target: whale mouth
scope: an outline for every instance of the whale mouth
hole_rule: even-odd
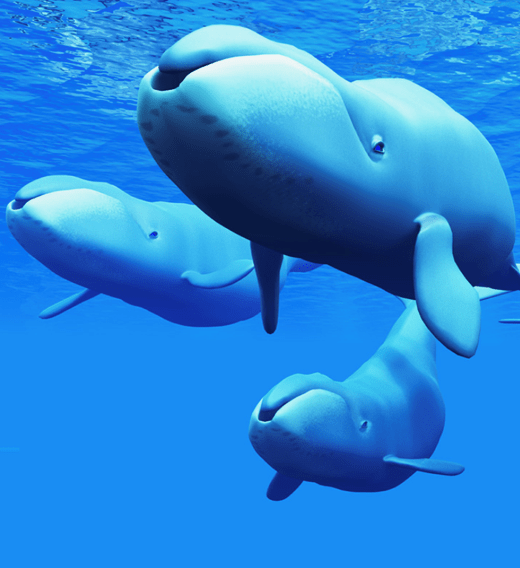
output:
[[[296,374],[288,377],[273,387],[263,398],[258,409],[257,418],[259,422],[267,423],[273,420],[277,413],[289,403],[294,401],[301,397],[310,393],[314,395],[325,392],[344,398],[340,393],[342,388],[340,384],[326,376],[318,373],[308,375]]]
[[[265,423],[272,421],[278,411],[286,405],[290,401],[286,401],[281,404],[277,407],[271,408],[265,408],[261,407],[258,414],[258,421]]]
[[[15,197],[7,206],[10,212],[22,211],[26,205],[30,202],[35,200],[46,193],[41,193],[43,194],[29,196],[25,197],[19,197],[15,196]]]
[[[174,90],[179,87],[186,77],[192,73],[215,62],[205,64],[184,70],[169,69],[167,66],[159,64],[156,72],[153,76],[150,84],[153,89],[161,92]]]
[[[8,204],[9,209],[13,211],[15,211],[23,209],[24,205],[29,202],[32,198],[28,199],[24,199],[24,200],[19,199],[15,199]]]
[[[159,69],[154,75],[151,82],[151,86],[154,90],[163,92],[164,91],[170,91],[178,88],[184,79],[191,73],[197,69],[192,69],[185,71],[178,71],[164,72]]]
[[[306,394],[310,392],[324,389],[310,388],[306,390],[298,393],[291,397],[284,397],[275,402],[269,399],[269,393],[263,398],[260,409],[258,413],[258,421],[265,423],[271,422],[279,411],[289,403],[294,401]]]

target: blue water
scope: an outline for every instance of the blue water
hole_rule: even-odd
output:
[[[272,337],[264,334],[259,317],[227,328],[196,329],[177,326],[114,299],[99,297],[53,320],[43,321],[36,316],[42,309],[80,289],[50,272],[27,254],[11,236],[2,218],[0,222],[1,286],[0,473],[0,567],[161,567],[404,566],[512,566],[518,559],[518,400],[520,393],[517,359],[520,327],[499,325],[498,318],[520,317],[519,293],[485,302],[479,351],[472,360],[464,360],[438,346],[438,371],[448,414],[445,431],[434,456],[466,465],[461,477],[448,478],[418,473],[396,489],[380,494],[354,494],[305,483],[286,502],[272,503],[264,495],[273,471],[254,452],[247,435],[249,417],[258,400],[275,384],[290,374],[320,372],[342,381],[375,351],[402,309],[398,301],[382,291],[326,267],[312,273],[291,275],[282,294],[279,329]],[[20,187],[42,175],[69,174],[114,184],[141,199],[187,201],[157,167],[140,138],[135,119],[137,90],[141,78],[174,41],[196,28],[213,23],[239,24],[309,51],[346,78],[405,77],[435,92],[476,124],[494,145],[508,178],[518,214],[520,210],[520,6],[517,1],[459,0],[282,1],[219,2],[0,0],[1,41],[0,196],[4,207]]]

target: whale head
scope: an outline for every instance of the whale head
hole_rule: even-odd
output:
[[[414,472],[393,469],[383,459],[388,453],[389,427],[378,412],[373,410],[369,404],[349,396],[343,384],[318,373],[309,375],[293,375],[280,382],[259,403],[252,414],[249,430],[250,441],[259,455],[278,472],[290,478],[308,481],[349,491],[376,491],[385,490],[399,484]]]
[[[74,189],[63,189],[67,184],[45,184],[45,178],[37,183],[33,182],[18,192],[14,200],[8,204],[6,214],[7,224],[12,234],[23,248],[55,273],[73,282],[101,292],[131,299],[133,295],[144,290],[157,290],[161,284],[161,266],[153,263],[160,257],[158,249],[165,246],[161,220],[161,211],[152,207],[148,210],[143,203],[138,217],[131,206],[118,198],[119,194],[131,198],[113,186],[98,184],[112,188],[112,195],[77,185]],[[167,284],[172,285],[171,270]]]
[[[186,36],[165,52],[158,66],[144,77],[140,86],[138,104],[138,123],[144,141],[157,163],[190,199],[214,220],[244,237],[277,250],[282,236],[285,254],[298,256],[301,252],[300,243],[305,242],[304,252],[309,259],[313,252],[313,240],[298,233],[303,221],[305,235],[311,230],[316,240],[316,252],[324,250],[319,242],[322,235],[329,239],[329,251],[334,255],[334,237],[343,244],[348,234],[351,242],[365,243],[368,235],[354,222],[370,191],[380,192],[382,187],[386,106],[381,102],[376,113],[360,112],[354,88],[310,55],[291,46],[270,41],[249,30],[234,26],[209,26]],[[342,206],[336,197],[347,187],[352,188],[352,199]],[[331,207],[344,207],[334,221],[328,213]],[[287,237],[287,227],[295,231]],[[366,91],[364,100],[372,96]]]

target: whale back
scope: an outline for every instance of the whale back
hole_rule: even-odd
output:
[[[411,302],[394,325],[385,341],[371,358],[343,383],[351,412],[361,420],[368,419],[372,429],[371,451],[382,460],[385,455],[392,454],[409,458],[430,457],[435,449],[444,428],[445,412],[444,403],[438,386],[435,357],[436,353],[435,339],[422,322],[415,301]],[[385,472],[384,484],[397,485],[413,472],[397,469]]]

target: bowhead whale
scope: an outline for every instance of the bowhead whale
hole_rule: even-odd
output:
[[[266,462],[277,471],[266,495],[273,500],[284,500],[305,480],[347,491],[371,492],[388,490],[402,483],[416,471],[447,475],[459,475],[464,469],[461,465],[431,458],[444,428],[445,408],[437,380],[435,340],[420,318],[415,301],[404,300],[408,305],[377,352],[343,383],[318,373],[308,375],[296,374],[283,380],[264,396],[255,409],[250,420],[249,435],[253,447]],[[481,299],[502,295],[505,291],[477,288]]]
[[[290,45],[274,42],[240,26],[215,25],[197,30],[178,41],[162,55],[158,66],[144,77],[139,88],[138,123],[144,142],[163,171],[194,203],[217,222],[251,241],[252,251],[262,293],[262,316],[266,330],[273,333],[277,320],[278,271],[284,254],[330,265],[404,298],[415,299],[422,319],[436,338],[456,353],[470,358],[477,348],[480,329],[480,306],[474,285],[513,290],[520,289],[520,277],[512,255],[515,233],[515,213],[507,181],[494,150],[477,128],[433,93],[405,79],[377,79],[348,82],[309,54]]]
[[[47,176],[31,182],[19,190],[7,207],[6,217],[9,230],[26,251],[59,276],[87,288],[44,310],[39,316],[45,319],[53,317],[100,294],[105,294],[146,309],[169,321],[188,326],[223,326],[250,318],[260,312],[260,297],[249,242],[221,226],[192,204],[148,202],[133,197],[111,184],[86,180],[72,176]],[[313,270],[317,266],[308,262],[284,257],[279,286],[284,285],[288,272]]]

